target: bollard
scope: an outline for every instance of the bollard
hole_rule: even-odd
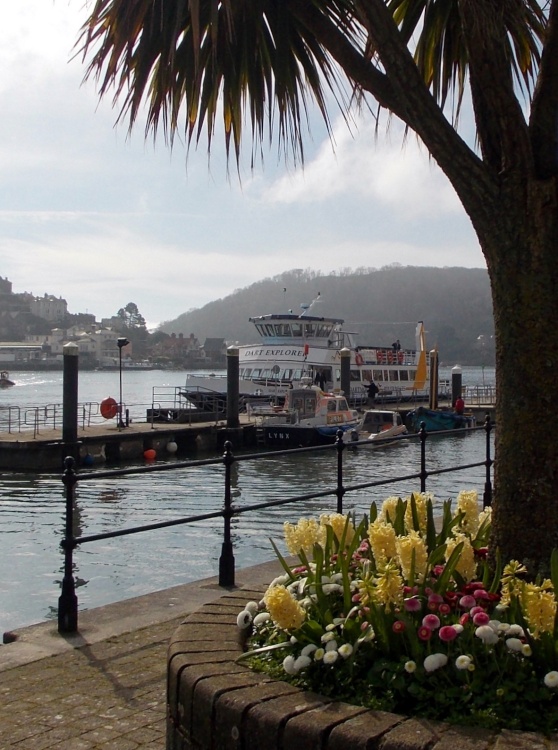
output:
[[[227,402],[226,406],[227,424],[227,428],[235,429],[239,427],[239,349],[233,345],[227,348]]]
[[[63,346],[63,414],[62,437],[64,445],[64,456],[72,456],[77,462],[79,459],[78,432],[78,377],[79,349],[77,344],[71,342]]]
[[[350,349],[345,347],[340,350],[340,359],[341,379],[340,386],[342,391],[345,395],[348,403],[350,403],[351,391],[350,385],[351,381],[350,377],[351,355]]]
[[[439,377],[438,364],[439,364],[438,357],[438,351],[435,349],[430,351],[430,378],[429,401],[429,408],[432,410],[436,410],[438,406]]]
[[[455,365],[452,369],[452,406],[455,405],[456,400],[462,395],[462,369],[460,365]]]

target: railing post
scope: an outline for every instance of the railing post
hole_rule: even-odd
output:
[[[224,522],[224,532],[221,555],[219,561],[219,586],[226,587],[231,587],[235,585],[235,563],[231,535],[231,519],[233,514],[231,498],[231,467],[235,460],[232,451],[232,445],[230,441],[226,441],[224,445],[225,451],[223,456],[223,460],[225,467],[225,490],[223,516]]]
[[[78,628],[78,605],[73,574],[73,551],[76,545],[73,530],[74,488],[77,483],[74,458],[69,456],[64,461],[65,469],[62,480],[65,486],[66,500],[65,527],[65,536],[61,543],[64,550],[64,575],[62,583],[61,592],[58,602],[58,633],[76,633]]]
[[[491,467],[493,463],[491,456],[491,447],[490,442],[492,425],[490,415],[488,412],[485,419],[486,443],[486,461],[485,459],[486,473],[485,484],[483,496],[483,508],[491,507],[492,502]]]
[[[337,513],[342,514],[343,512],[343,499],[345,492],[343,484],[343,451],[345,447],[343,439],[343,431],[338,429],[335,442],[337,453],[337,487],[336,491],[337,499]]]
[[[427,434],[425,422],[421,422],[419,432],[421,449],[420,452],[420,479],[421,493],[426,492],[426,480],[428,476],[428,473],[426,469],[426,460],[425,449]]]

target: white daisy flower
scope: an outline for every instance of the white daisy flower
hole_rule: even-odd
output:
[[[333,664],[337,661],[338,657],[338,652],[335,650],[329,650],[331,651],[326,651],[326,652],[323,657],[323,663],[329,665]]]

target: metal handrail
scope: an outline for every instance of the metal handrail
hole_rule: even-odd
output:
[[[77,632],[78,605],[73,574],[73,553],[77,545],[221,517],[224,524],[222,549],[219,561],[219,585],[225,587],[235,586],[235,567],[231,531],[231,522],[233,517],[267,508],[335,495],[337,513],[343,513],[343,498],[348,492],[415,479],[420,479],[420,491],[425,492],[428,477],[445,473],[460,471],[481,466],[485,466],[485,485],[483,495],[483,507],[489,507],[492,501],[492,487],[491,470],[494,462],[491,456],[490,436],[494,426],[488,414],[483,427],[469,428],[469,431],[484,430],[486,434],[485,458],[481,461],[458,466],[440,468],[429,471],[426,462],[426,443],[428,435],[423,422],[419,434],[402,436],[400,440],[420,440],[420,471],[406,475],[344,486],[343,455],[345,450],[360,446],[372,446],[371,442],[366,439],[345,444],[342,431],[338,432],[335,444],[313,447],[300,448],[234,456],[231,442],[226,442],[223,456],[218,458],[81,473],[77,472],[74,458],[70,456],[65,459],[65,468],[62,479],[66,495],[65,536],[61,543],[64,553],[64,574],[58,608],[58,629],[60,633]],[[140,526],[78,537],[74,536],[74,511],[75,487],[80,482],[197,467],[219,465],[223,463],[225,470],[223,507],[213,512]],[[272,457],[330,450],[336,451],[336,482],[335,486],[300,495],[257,503],[240,508],[233,506],[231,487],[231,468],[233,464]],[[435,433],[441,435],[450,431]]]

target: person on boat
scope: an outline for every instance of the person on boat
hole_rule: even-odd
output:
[[[392,347],[395,352],[399,351],[401,349],[401,345],[399,339],[397,339],[394,343],[393,341]]]
[[[463,398],[459,395],[455,402],[454,406],[456,414],[461,415],[459,416],[463,415],[465,406]]]
[[[368,405],[373,405],[375,402],[376,396],[379,391],[378,387],[372,379],[368,387]]]

